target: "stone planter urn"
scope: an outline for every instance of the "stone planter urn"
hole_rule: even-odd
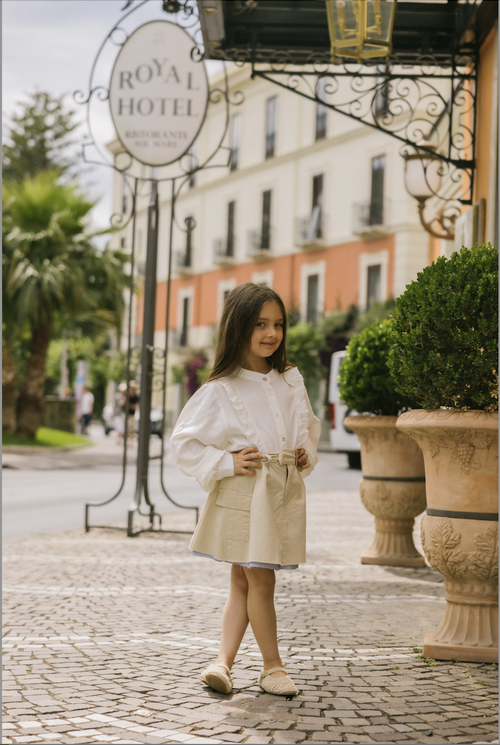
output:
[[[425,461],[427,496],[427,508],[422,524],[422,543],[425,554],[431,565],[445,577],[447,609],[438,628],[424,637],[423,655],[432,658],[484,662],[498,662],[498,414],[481,411],[413,410],[398,418],[397,428],[411,437],[422,449]]]
[[[364,415],[345,418],[345,425],[357,434],[360,441],[363,478],[360,483],[360,497],[366,509],[375,516],[375,538],[372,546],[361,554],[361,563],[393,566],[414,567],[425,567],[425,559],[417,550],[413,541],[414,518],[425,510],[426,504],[425,475],[422,453],[416,443],[396,428],[397,416]]]

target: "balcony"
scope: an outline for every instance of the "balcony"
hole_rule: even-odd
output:
[[[316,207],[309,216],[296,219],[296,245],[300,247],[304,250],[316,250],[325,246],[325,237],[326,217],[320,208]]]
[[[255,260],[259,260],[266,259],[271,257],[272,236],[274,231],[270,226],[265,230],[254,230],[248,231],[247,238],[247,256]]]
[[[192,257],[184,251],[179,251],[174,253],[174,270],[178,275],[186,277],[193,275]]]
[[[236,240],[234,236],[214,240],[214,263],[223,268],[235,265]]]
[[[381,200],[379,201],[369,201],[361,203],[357,203],[353,205],[353,226],[352,230],[353,234],[361,236],[365,239],[376,238],[389,234],[388,220],[387,218],[389,210],[388,200]]]

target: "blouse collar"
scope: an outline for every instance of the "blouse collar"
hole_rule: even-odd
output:
[[[239,377],[256,382],[266,382],[266,379],[270,378],[274,373],[273,368],[269,373],[265,374],[253,371],[248,370],[241,367],[237,377]]]

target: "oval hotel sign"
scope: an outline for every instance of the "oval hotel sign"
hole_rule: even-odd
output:
[[[204,121],[208,98],[208,82],[204,64],[194,41],[183,28],[167,21],[154,21],[143,25],[133,32],[122,47],[115,62],[111,77],[109,92],[110,109],[117,135],[126,150],[135,158],[146,165],[161,166],[174,162],[186,152],[196,138]],[[191,55],[196,52],[194,61]]]

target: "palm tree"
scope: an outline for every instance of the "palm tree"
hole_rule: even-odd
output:
[[[54,322],[58,318],[80,318],[83,323],[119,328],[123,309],[123,291],[127,280],[123,267],[126,257],[122,254],[107,249],[100,251],[94,246],[87,228],[89,215],[95,203],[91,201],[74,186],[59,182],[57,173],[47,171],[26,179],[21,184],[12,182],[3,185],[3,201],[7,224],[3,239],[5,300],[18,326],[28,323],[31,331],[31,346],[25,374],[17,401],[17,432],[33,438],[40,424],[43,405],[46,357]]]

